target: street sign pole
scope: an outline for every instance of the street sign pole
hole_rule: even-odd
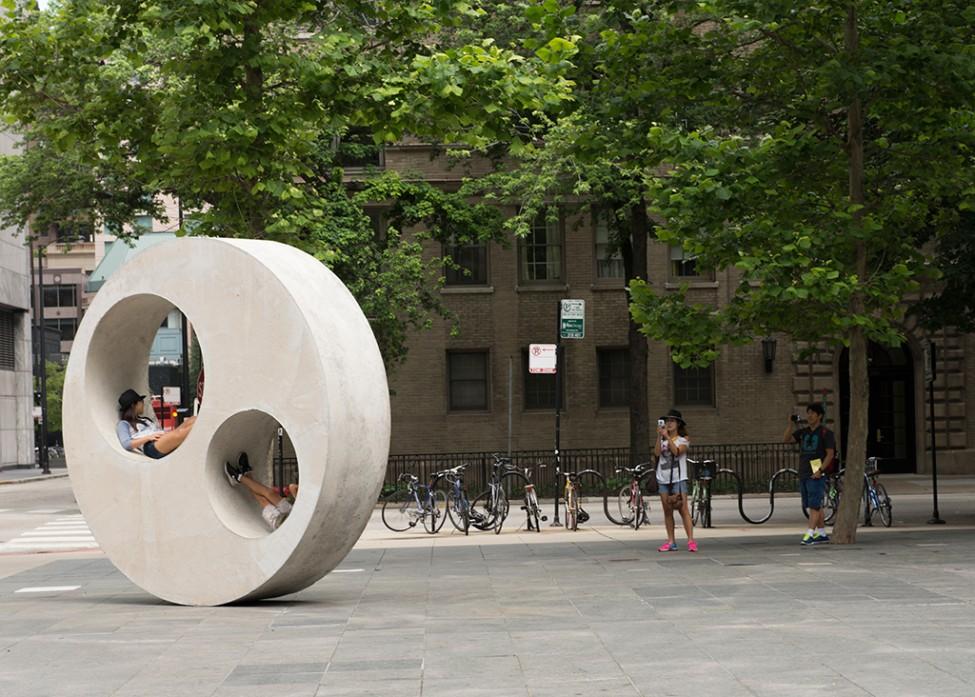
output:
[[[560,422],[561,400],[561,358],[562,354],[561,335],[561,300],[557,315],[557,324],[558,328],[556,346],[556,378],[555,382],[556,398],[555,427],[555,447],[554,451],[555,461],[555,481],[554,516],[550,527],[561,527],[562,525],[559,517],[560,509],[561,460],[560,447]]]
[[[932,484],[933,494],[933,511],[932,516],[926,523],[931,524],[945,524],[945,520],[941,519],[939,511],[937,472],[937,451],[935,427],[934,383],[936,378],[936,359],[937,351],[935,342],[927,342],[925,354],[925,378],[928,390],[931,449]]]

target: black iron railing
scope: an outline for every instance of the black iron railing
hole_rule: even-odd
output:
[[[750,443],[746,444],[694,444],[689,455],[695,460],[713,459],[719,467],[733,470],[741,476],[746,492],[765,492],[772,475],[781,468],[796,468],[798,461],[795,445],[784,443]],[[424,481],[428,481],[434,472],[466,463],[465,482],[468,492],[478,492],[486,488],[494,453],[489,451],[474,452],[411,454],[391,455],[388,459],[385,481],[387,488],[395,485],[397,478],[404,473],[416,474]],[[629,448],[594,448],[590,449],[570,449],[562,452],[562,471],[593,469],[599,472],[609,481],[622,480],[614,471],[618,468],[629,464]],[[556,490],[554,459],[552,450],[524,450],[511,453],[512,463],[519,468],[530,467],[534,481],[542,494],[550,496]],[[280,468],[276,459],[273,467],[275,484],[280,485],[298,481],[297,461],[293,458],[283,458]]]

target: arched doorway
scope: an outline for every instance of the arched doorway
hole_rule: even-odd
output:
[[[914,364],[910,349],[906,343],[898,347],[887,347],[871,342],[869,346],[868,364],[870,399],[868,421],[867,456],[882,458],[881,471],[887,473],[916,473],[915,446],[915,415]],[[842,429],[841,449],[846,452],[849,417],[849,372],[848,349],[843,349],[839,364],[841,425]]]

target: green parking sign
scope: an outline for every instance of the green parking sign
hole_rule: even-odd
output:
[[[582,339],[585,335],[585,301],[577,299],[562,299],[560,305],[560,337],[564,339]]]

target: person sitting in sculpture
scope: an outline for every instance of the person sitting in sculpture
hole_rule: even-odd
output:
[[[298,493],[298,485],[290,482],[286,488],[286,495],[282,496],[274,489],[254,480],[250,475],[251,467],[246,453],[241,453],[236,467],[229,462],[225,463],[225,473],[232,486],[243,485],[261,507],[261,515],[272,531],[277,529],[284,521],[292,510],[292,505]]]
[[[141,395],[133,389],[127,389],[118,399],[120,419],[117,425],[117,434],[122,447],[128,451],[139,452],[153,459],[160,459],[175,450],[189,434],[195,421],[195,416],[187,418],[181,425],[170,431],[163,431],[155,421],[143,415],[145,407],[145,395]]]

